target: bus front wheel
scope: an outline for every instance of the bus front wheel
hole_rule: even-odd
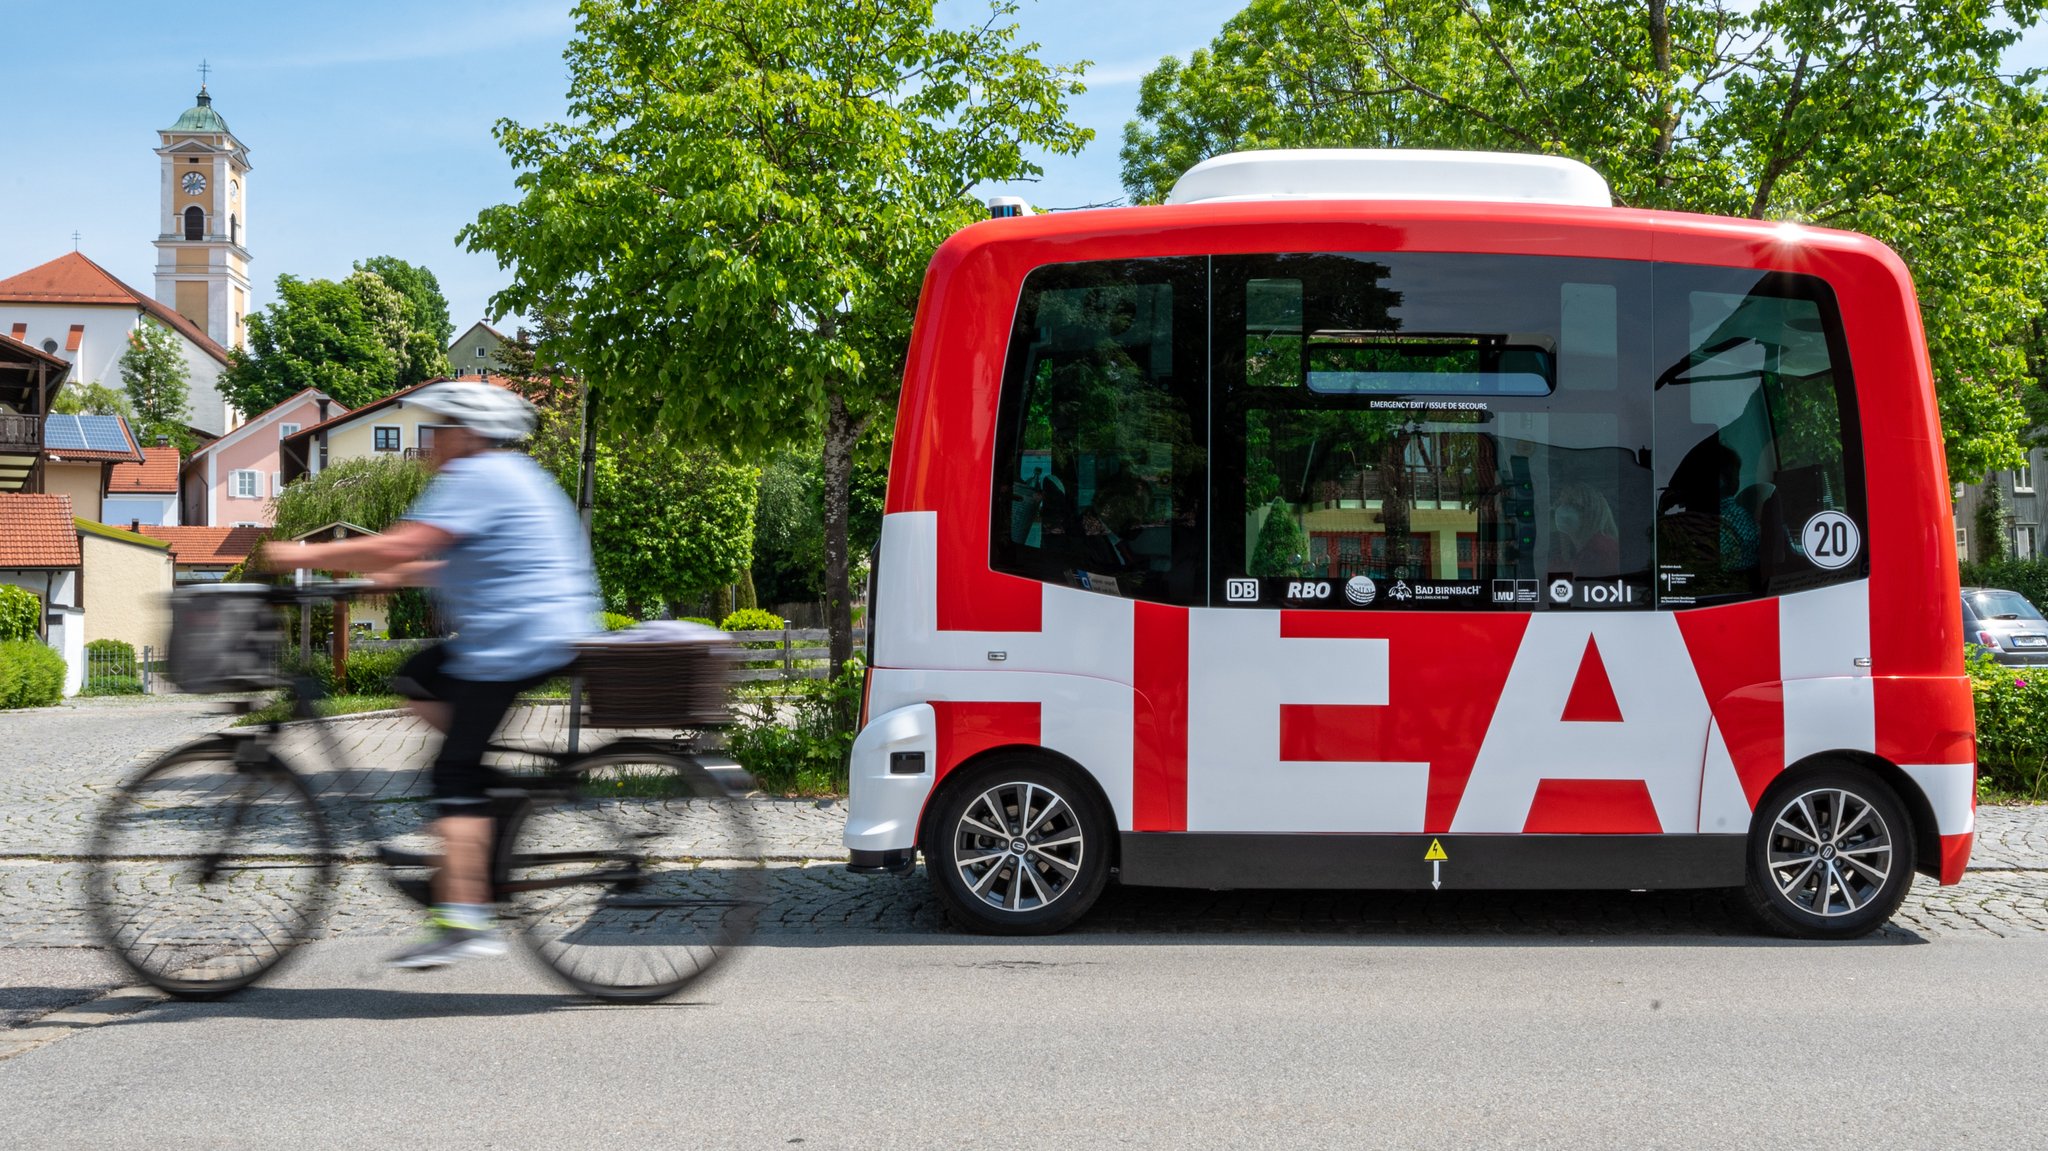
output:
[[[1758,806],[1749,839],[1746,893],[1748,904],[1764,928],[1778,935],[1809,939],[1846,939],[1862,937],[1886,923],[1902,903],[1914,875],[1914,833],[1902,804],[1893,790],[1869,772],[1831,766],[1772,789]]]
[[[1101,894],[1109,873],[1110,821],[1091,792],[1071,774],[1027,757],[1006,756],[972,767],[972,775],[952,786],[929,831],[925,851],[928,874],[947,919],[964,930],[987,934],[1050,934],[1064,929],[1085,914]]]

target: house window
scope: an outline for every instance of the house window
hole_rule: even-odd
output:
[[[57,354],[59,347],[58,343],[54,338],[46,339],[42,342],[42,347],[45,352],[51,354]]]
[[[244,498],[249,499],[262,498],[262,474],[253,470],[235,470],[230,477],[230,493],[233,498]]]
[[[301,430],[301,425],[297,423],[281,423],[279,426],[279,438],[283,439],[295,434]]]
[[[2022,560],[2031,560],[2037,556],[2037,525],[2024,524],[2014,527],[2013,550],[2014,558]]]
[[[196,241],[204,238],[204,210],[195,205],[186,209],[184,213],[184,238],[189,241]]]
[[[373,450],[382,452],[387,451],[395,452],[401,449],[402,428],[395,426],[374,426],[373,431]]]
[[[478,345],[474,350],[474,354],[475,358],[480,360],[486,358],[486,348],[482,345]]]
[[[2030,493],[2035,491],[2030,464],[2019,467],[2013,473],[2013,489],[2015,493]]]
[[[1959,557],[1967,560],[1968,554],[1968,543],[1967,528],[1959,526],[1954,529],[1956,550]]]

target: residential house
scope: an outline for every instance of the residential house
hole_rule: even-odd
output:
[[[257,526],[233,527],[133,525],[135,533],[168,543],[174,567],[174,579],[178,586],[220,582],[228,571],[247,560],[266,533],[266,528]]]
[[[329,465],[346,460],[369,458],[420,458],[431,454],[434,434],[447,423],[443,417],[408,403],[406,398],[424,388],[443,381],[444,377],[414,386],[284,437],[282,457],[282,479],[286,484],[301,476],[316,475]],[[509,387],[502,376],[480,376],[481,381]]]
[[[44,614],[40,626],[45,641],[63,655],[68,668],[64,694],[76,694],[83,682],[85,631],[80,593],[81,550],[70,497],[62,493],[0,493],[0,583],[13,584],[34,593],[43,604]]]
[[[169,596],[175,585],[174,562],[169,543],[135,532],[77,517],[74,521],[81,559],[78,602],[83,614],[85,642],[109,638],[131,644],[140,655],[147,647],[162,655],[167,649],[169,634]]]
[[[194,452],[183,466],[180,483],[180,518],[175,522],[190,526],[225,527],[266,526],[273,522],[271,501],[290,477],[280,456],[281,443],[305,430],[349,411],[321,391],[305,389]]]
[[[488,323],[479,321],[457,337],[447,348],[447,356],[454,374],[463,378],[497,374],[510,367],[501,354],[501,349],[512,342]]]
[[[113,524],[136,523],[176,527],[180,522],[179,502],[180,453],[176,447],[155,446],[142,448],[143,462],[113,465],[106,495],[102,503],[102,521]]]
[[[2042,533],[2048,517],[2048,491],[2037,487],[2036,476],[2044,476],[2044,483],[2048,483],[2048,448],[2030,448],[2027,464],[2017,469],[1993,472],[1980,484],[1957,484],[1959,496],[1955,509],[1955,529],[1958,557],[1966,561],[1983,559],[1987,551],[1986,542],[1979,536],[1978,511],[1989,489],[1997,488],[2003,508],[1998,529],[2005,554],[2022,559],[2041,559],[2048,544]]]
[[[43,490],[70,495],[75,514],[94,520],[105,520],[103,502],[117,466],[143,464],[145,458],[127,421],[119,416],[52,414],[44,419]]]
[[[129,347],[129,336],[146,320],[153,320],[175,333],[187,366],[190,421],[199,428],[216,435],[231,427],[235,414],[218,389],[218,379],[229,363],[229,350],[188,317],[126,284],[84,255],[74,252],[0,281],[0,331],[73,365],[73,379],[119,389],[124,380],[118,363]]]
[[[44,449],[45,418],[70,372],[70,363],[53,354],[42,352],[9,336],[0,335],[0,492],[42,492],[45,472]]]

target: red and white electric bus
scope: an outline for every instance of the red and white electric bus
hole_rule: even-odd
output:
[[[1914,290],[1901,260],[1869,237],[1786,225],[1613,207],[1599,176],[1569,160],[1448,153],[1268,152],[1219,157],[1188,172],[1166,206],[993,219],[952,236],[931,261],[909,355],[873,584],[867,718],[854,746],[847,843],[855,871],[905,871],[921,852],[945,909],[962,926],[994,932],[1058,931],[1084,913],[1108,882],[1212,888],[1744,888],[1766,927],[1802,937],[1855,937],[1885,922],[1918,872],[1956,883],[1973,842],[1974,740],[1942,441]]]

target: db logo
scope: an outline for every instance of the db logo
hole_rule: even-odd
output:
[[[1225,597],[1227,602],[1258,602],[1260,588],[1257,579],[1247,578],[1231,578],[1226,581]]]
[[[1553,581],[1549,586],[1549,596],[1554,603],[1563,604],[1569,603],[1573,596],[1574,587],[1570,580],[1560,578]]]
[[[1287,586],[1286,597],[1292,599],[1327,599],[1331,593],[1331,584],[1325,581],[1290,581]]]

